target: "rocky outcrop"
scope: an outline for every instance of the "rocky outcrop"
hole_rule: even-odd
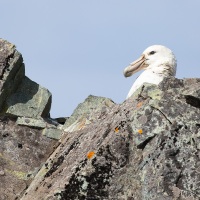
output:
[[[25,69],[22,56],[16,49],[14,45],[0,38],[0,105],[1,115],[13,116],[16,117],[21,116],[19,117],[41,118],[47,118],[50,111],[51,103],[51,93],[46,89],[42,87],[25,76]]]
[[[89,124],[95,122],[100,116],[105,114],[109,109],[111,107],[114,105],[114,102],[110,99],[102,97],[96,97],[91,95],[86,98],[86,100],[82,103],[80,103],[74,111],[70,118],[67,119],[63,127],[63,130],[66,132],[71,132],[83,129],[84,128]]]
[[[61,143],[38,173],[22,198],[23,200],[34,199],[134,199],[138,200],[179,199],[200,199],[200,157],[200,148],[199,144],[200,136],[200,122],[199,118],[200,114],[200,100],[198,94],[200,83],[200,79],[188,79],[180,80],[173,78],[166,79],[159,87],[147,84],[141,88],[129,99],[122,104],[109,107],[104,112],[100,111],[90,113],[91,116],[96,116],[95,121],[80,130],[76,130],[71,133],[65,133],[61,139]],[[92,97],[95,103],[95,97]]]
[[[25,70],[22,57],[21,55],[16,49],[14,45],[4,40],[0,39],[0,104],[1,112],[5,112],[5,108],[4,103],[7,98],[8,97],[14,92],[15,92],[18,86],[22,81],[25,73]]]
[[[158,86],[146,84],[137,90],[132,97],[121,104],[115,104],[112,100],[101,97],[90,96],[76,108],[71,117],[67,118],[49,119],[48,115],[50,107],[50,97],[49,92],[40,86],[36,87],[46,91],[29,93],[29,89],[33,85],[25,86],[23,81],[29,81],[25,76],[14,89],[6,94],[2,104],[2,117],[0,121],[0,199],[43,200],[64,199],[71,200],[75,199],[152,200],[200,200],[200,94],[200,79],[185,79],[181,80],[171,77],[167,78]],[[38,99],[44,99],[42,103],[38,103]]]
[[[6,107],[8,108],[6,112],[7,115],[11,115],[23,117],[35,118],[39,118],[44,117],[42,118],[47,118],[49,114],[51,106],[51,100],[52,96],[50,92],[46,89],[42,87],[38,84],[32,81],[28,78],[24,77],[21,83],[15,93],[14,93],[7,99],[6,103]]]
[[[51,103],[51,93],[46,89],[42,87],[25,76],[25,70],[22,56],[16,49],[14,45],[0,38],[0,200],[6,200],[19,199],[31,182],[38,171],[59,144],[58,140],[50,139],[55,137],[59,139],[57,134],[61,135],[62,131],[58,130],[56,126],[49,122],[48,116],[49,114]],[[57,132],[53,135],[48,135],[48,133],[53,127]],[[46,134],[43,134],[44,130]]]
[[[29,185],[32,180],[46,160],[51,154],[58,144],[57,141],[46,137],[42,135],[42,130],[35,129],[25,126],[20,126],[16,124],[15,119],[12,120],[8,118],[1,118],[0,121],[0,200],[11,200],[18,199],[24,192]]]

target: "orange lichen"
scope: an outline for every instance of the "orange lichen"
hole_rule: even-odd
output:
[[[94,151],[90,151],[89,153],[88,151],[87,158],[90,159],[95,155],[95,152]]]
[[[82,118],[78,124],[78,130],[80,130],[84,128],[85,128],[86,123],[86,119],[84,117],[83,120]]]
[[[117,126],[115,129],[116,134],[118,131],[119,133],[119,128]]]
[[[143,102],[139,102],[137,105],[137,108],[140,108],[143,104]]]
[[[138,131],[139,134],[142,134],[143,132],[142,128],[141,130],[140,128]]]

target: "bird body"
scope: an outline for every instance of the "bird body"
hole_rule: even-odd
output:
[[[174,55],[172,51],[166,47],[165,47],[161,45],[154,45],[149,47],[143,52],[143,53],[141,57],[132,63],[127,67],[125,68],[124,73],[124,77],[128,77],[137,72],[143,69],[145,70],[136,80],[130,90],[127,96],[128,99],[140,86],[141,86],[145,83],[150,83],[158,85],[164,78],[165,77],[171,76],[175,76],[176,72],[176,60]]]
[[[159,76],[151,71],[149,70],[145,70],[136,80],[132,86],[127,96],[128,99],[142,84],[143,86],[143,83],[150,83],[158,85],[162,80],[163,80],[164,76]]]

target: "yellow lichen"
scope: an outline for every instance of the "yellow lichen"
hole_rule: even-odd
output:
[[[95,152],[94,151],[90,151],[89,153],[88,151],[87,158],[90,159],[95,155]]]
[[[117,126],[115,129],[116,134],[118,131],[119,133],[119,128]]]
[[[143,104],[143,102],[139,102],[137,105],[137,108],[140,108]]]
[[[6,172],[10,174],[11,174],[19,179],[24,180],[28,180],[27,175],[27,173],[19,171],[12,170],[14,171],[6,169],[5,170]]]
[[[140,128],[138,131],[139,134],[142,134],[143,132],[142,128],[141,130]]]

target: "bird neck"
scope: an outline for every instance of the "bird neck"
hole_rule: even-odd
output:
[[[156,75],[165,77],[168,76],[175,76],[176,70],[176,68],[171,66],[168,64],[162,64],[158,65],[151,65],[145,69],[147,70],[145,71],[149,71],[147,72],[152,73]]]

